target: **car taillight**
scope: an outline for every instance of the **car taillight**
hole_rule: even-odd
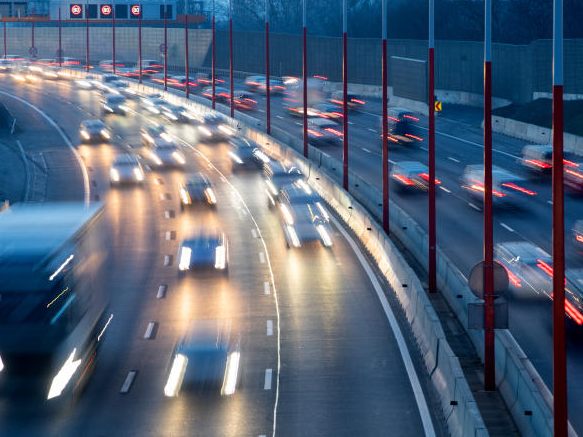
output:
[[[399,175],[393,175],[393,178],[399,181],[405,185],[409,186],[414,185],[414,183],[411,179],[406,177],[407,176]]]
[[[576,240],[581,243],[583,243],[583,235],[579,234],[576,234]]]
[[[550,277],[552,278],[553,276],[553,269],[549,264],[544,261],[540,259],[537,259],[537,264],[535,265]]]
[[[479,184],[473,184],[469,186],[469,188],[475,191],[485,192],[485,189],[483,185]],[[503,193],[494,189],[493,188],[492,193],[495,197],[501,198],[506,196],[507,195]]]
[[[509,280],[512,285],[516,288],[520,288],[522,287],[520,279],[513,273],[508,269],[509,268],[504,267],[508,275]]]
[[[354,98],[350,100],[352,101],[351,102],[358,104],[364,105],[366,102],[363,100]]]
[[[575,170],[568,169],[564,171],[566,172],[566,173],[571,175],[574,176],[579,179],[583,179],[583,173],[580,172]]]
[[[538,160],[529,159],[524,161],[526,162],[542,169],[548,169],[552,167],[552,165],[546,162]]]
[[[409,138],[420,142],[424,140],[422,139],[424,138],[411,134],[408,133],[404,135]]]
[[[404,115],[403,117],[407,119],[412,121],[419,122],[419,118],[416,117],[411,115]]]
[[[324,130],[333,134],[339,137],[343,137],[343,133],[342,132],[332,128],[325,128]]]
[[[533,196],[537,194],[536,192],[527,189],[523,187],[521,187],[513,183],[502,183],[502,186],[508,188],[515,190],[528,195]]]
[[[395,122],[399,122],[400,120],[399,118],[391,116],[387,116],[387,119]]]
[[[323,135],[323,134],[317,131],[310,129],[308,129],[308,132],[312,135],[316,137],[322,137]]]
[[[428,182],[429,182],[429,174],[425,173],[420,173],[419,176],[420,177],[424,180]],[[441,184],[441,181],[439,179],[435,178],[435,184],[437,185]]]

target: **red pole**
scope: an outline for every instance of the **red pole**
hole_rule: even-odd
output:
[[[552,165],[552,177],[553,225],[552,229],[553,283],[553,387],[554,433],[555,437],[566,437],[568,433],[568,410],[566,349],[565,330],[565,256],[564,233],[564,193],[563,178],[564,174],[563,137],[564,126],[563,111],[563,0],[554,0],[553,13],[553,119],[552,137],[553,142]]]
[[[266,82],[266,130],[267,134],[271,134],[271,104],[270,81],[270,74],[269,51],[269,7],[268,0],[264,0],[266,1],[266,11],[265,34],[265,60]]]
[[[349,187],[348,166],[348,88],[348,78],[347,55],[347,1],[343,1],[343,62],[342,68],[343,82],[343,188],[348,191]]]
[[[141,4],[140,6],[140,14],[138,18],[138,50],[139,72],[139,83],[141,84],[143,80],[143,76],[142,47],[142,13]]]
[[[88,73],[90,69],[90,54],[89,56],[90,51],[89,42],[90,44],[89,25],[89,17],[87,8],[87,4],[86,5],[85,10],[85,14],[86,36],[86,68],[85,68]]]
[[[307,158],[309,154],[308,121],[307,112],[307,106],[308,94],[307,90],[308,76],[307,44],[307,15],[306,4],[307,0],[303,0],[303,50],[302,54],[303,60],[303,138],[304,156]]]
[[[491,49],[491,0],[485,0],[485,42],[484,65],[484,215],[483,219],[484,231],[484,245],[483,249],[484,265],[485,335],[484,357],[485,371],[484,382],[486,391],[495,391],[495,348],[494,325],[494,297],[493,286],[494,282],[493,271],[493,217],[492,194],[492,106]]]
[[[167,88],[168,67],[167,38],[167,11],[165,3],[164,5],[164,89],[166,92]]]
[[[388,103],[388,89],[387,54],[387,28],[386,4],[387,0],[383,0],[382,5],[382,63],[381,67],[382,81],[382,175],[383,179],[382,184],[382,188],[383,228],[386,233],[389,234],[389,197],[388,144],[388,113],[387,109]]]
[[[4,54],[4,59],[6,59],[7,55],[7,28],[6,21],[4,21],[3,24],[3,36]]]
[[[215,109],[216,105],[216,94],[215,96],[216,88],[216,32],[215,17],[214,0],[213,5],[212,28],[212,47],[211,70],[212,92],[212,109]]]
[[[429,237],[428,270],[428,284],[430,293],[435,293],[437,288],[436,283],[436,197],[435,174],[435,93],[434,54],[434,0],[429,0],[429,45],[428,56],[429,66],[428,89],[429,130],[429,149],[428,153],[429,167],[429,188],[428,209]]]
[[[61,17],[61,9],[59,6],[58,17],[58,42],[59,46],[58,51],[58,59],[59,67],[63,66],[62,65],[62,29],[61,24],[62,26]]]
[[[230,78],[230,116],[234,117],[234,90],[233,67],[234,69],[233,60],[233,23],[231,10],[231,6],[230,4],[229,27],[229,48],[230,66],[230,70],[229,74]]]
[[[115,24],[116,26],[115,19],[115,5],[113,5],[112,8],[112,70],[113,74],[116,74],[116,34],[115,36],[116,31]]]
[[[35,57],[34,53],[35,43],[35,23],[36,22],[32,21],[31,34],[31,45],[32,51],[31,55],[34,57]]]
[[[185,14],[185,86],[186,98],[188,99],[190,94],[189,71],[189,51],[188,28],[188,14]]]

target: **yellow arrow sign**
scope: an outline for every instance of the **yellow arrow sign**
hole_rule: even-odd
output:
[[[442,102],[438,100],[435,100],[435,104],[434,106],[435,112],[441,112],[442,110]]]

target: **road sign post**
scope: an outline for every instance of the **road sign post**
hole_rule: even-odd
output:
[[[85,69],[88,73],[90,69],[90,44],[89,23],[89,16],[87,7],[87,3],[86,2],[85,11],[85,27],[86,39],[85,46],[86,44],[85,51],[85,60],[86,64]]]
[[[190,92],[189,71],[189,45],[188,22],[188,14],[185,14],[185,19],[184,17],[185,22],[184,26],[185,40],[185,88],[186,98],[189,99]]]
[[[7,55],[7,30],[6,21],[3,21],[3,35],[4,55],[4,59],[6,59]]]
[[[59,67],[63,66],[62,65],[62,26],[61,11],[61,7],[59,7],[58,12],[58,52],[57,52]]]
[[[141,5],[140,7],[138,21],[138,50],[139,72],[139,83],[141,84],[143,80],[143,68],[142,45],[142,14]]]
[[[436,249],[436,197],[435,174],[435,125],[434,64],[434,0],[429,0],[429,36],[428,59],[429,63],[428,82],[428,108],[429,112],[428,153],[429,180],[428,211],[429,237],[428,246],[428,287],[430,293],[435,293],[437,290],[436,270],[437,272]]]
[[[307,158],[309,154],[309,147],[307,109],[307,103],[308,95],[307,91],[308,71],[307,48],[307,0],[303,0],[302,6],[303,8],[302,14],[303,28],[303,41],[302,58],[303,88],[302,92],[303,102],[303,155]]]
[[[36,22],[32,21],[31,26],[31,52],[34,52],[30,54],[33,58],[36,57],[35,51],[36,47],[35,46],[35,23]]]
[[[348,139],[348,70],[347,47],[347,0],[343,0],[343,61],[342,65],[343,87],[343,188],[348,191],[349,189],[349,163],[348,146],[349,148]]]

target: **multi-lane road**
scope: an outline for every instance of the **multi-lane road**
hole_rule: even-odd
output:
[[[178,186],[185,176],[183,171],[148,171],[144,187],[110,188],[108,171],[116,154],[129,151],[139,152],[139,128],[152,121],[133,102],[128,117],[110,116],[106,120],[114,135],[111,144],[79,145],[79,124],[84,119],[100,117],[99,94],[76,88],[66,81],[45,81],[27,85],[17,84],[0,77],[0,97],[14,114],[21,128],[17,135],[28,162],[26,201],[101,201],[105,203],[106,243],[110,253],[107,275],[112,321],[87,389],[72,407],[49,413],[27,399],[0,397],[0,428],[5,435],[257,435],[376,435],[390,430],[396,435],[442,434],[444,427],[439,410],[420,366],[406,326],[394,333],[380,304],[378,282],[354,241],[344,229],[335,228],[333,249],[287,250],[279,218],[267,208],[263,179],[257,171],[233,174],[226,144],[201,144],[193,125],[169,126],[171,134],[181,143],[187,156],[186,171],[204,171],[216,187],[218,209],[180,212]],[[163,391],[175,345],[192,319],[228,319],[241,339],[241,384],[233,397],[183,392],[176,398],[166,398]],[[220,227],[231,238],[229,275],[177,275],[176,256],[181,239],[201,228]],[[411,353],[414,366],[402,358]]]

